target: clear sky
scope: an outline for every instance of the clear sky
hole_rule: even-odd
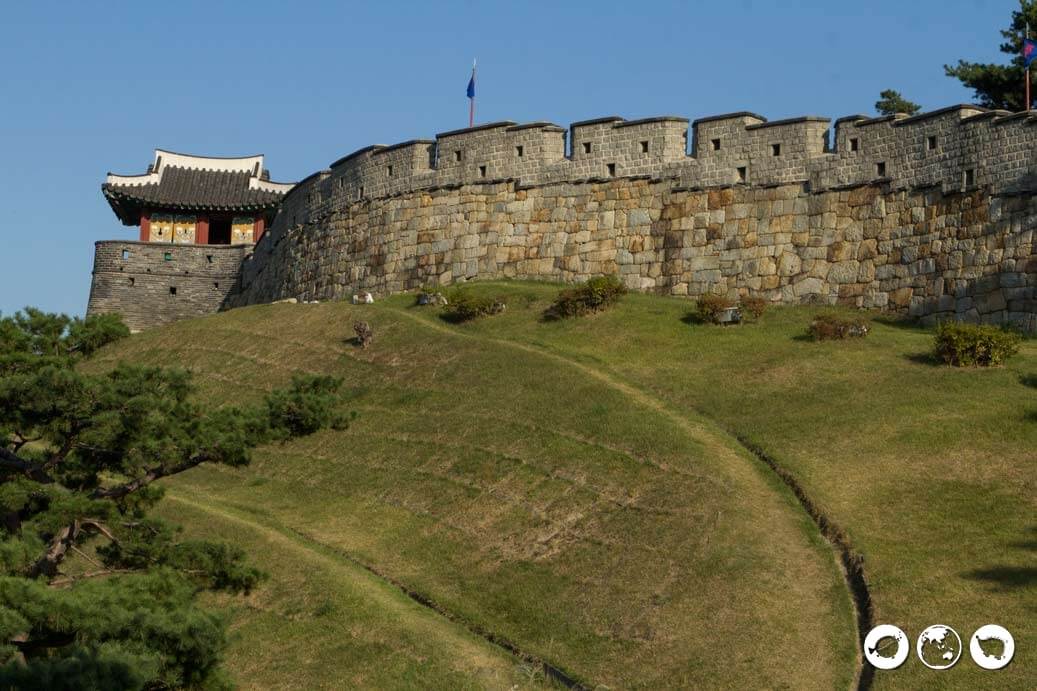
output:
[[[671,114],[692,118],[747,109],[773,119],[811,114],[833,117],[871,111],[881,89],[895,88],[927,110],[971,100],[971,93],[943,74],[942,66],[960,59],[1001,62],[999,30],[1007,26],[1016,0],[906,0],[765,2],[761,0],[701,2],[379,2],[373,3],[235,2],[177,0],[173,2],[5,2],[0,29],[0,311],[5,314],[27,305],[82,315],[88,297],[94,240],[137,238],[137,229],[120,225],[99,191],[106,173],[143,174],[156,147],[194,154],[227,156],[263,153],[274,180],[296,181],[365,145],[423,138],[467,125],[466,87],[473,57],[478,57],[477,122],[549,120],[559,124],[612,114],[632,118]]]

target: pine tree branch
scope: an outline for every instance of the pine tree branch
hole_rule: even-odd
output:
[[[48,484],[53,483],[53,479],[45,471],[42,466],[23,459],[13,452],[0,445],[0,468],[5,468],[16,471],[37,482],[44,484]]]
[[[70,548],[71,550],[95,566],[99,568],[104,568],[103,564],[98,561],[77,547],[73,545]]]
[[[147,471],[143,476],[123,484],[108,488],[96,488],[90,498],[99,499],[120,499],[147,486],[158,479],[180,473],[195,467],[200,464],[209,461],[216,460],[216,455],[209,452],[203,452],[193,456],[181,463],[170,467],[158,466]]]
[[[54,536],[46,553],[37,560],[29,570],[29,577],[34,578],[42,576],[50,578],[57,574],[57,570],[67,552],[73,545],[80,531],[80,525],[78,521],[74,521],[69,525],[63,528]]]
[[[76,434],[70,434],[66,439],[59,450],[48,460],[42,465],[42,469],[46,471],[51,469],[58,464],[65,460],[69,454],[76,447]]]
[[[107,576],[131,573],[137,573],[141,571],[140,569],[101,569],[94,571],[85,573],[74,576],[65,576],[56,579],[50,582],[49,586],[55,588],[73,584],[78,581]]]
[[[75,547],[75,543],[84,528],[91,528],[106,536],[110,541],[119,542],[105,525],[93,519],[77,519],[54,535],[46,553],[39,558],[30,569],[29,573],[32,578],[43,576],[51,578],[57,575],[58,568],[70,549],[84,554]]]
[[[28,634],[20,634],[9,639],[8,643],[16,648],[27,657],[32,657],[35,652],[40,650],[64,647],[71,644],[75,641],[75,632],[55,632],[51,631],[42,636],[30,638]]]

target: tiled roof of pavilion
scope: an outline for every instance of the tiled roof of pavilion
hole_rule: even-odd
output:
[[[158,210],[210,211],[231,211],[252,212],[276,208],[286,192],[293,187],[293,183],[271,183],[263,166],[263,156],[232,158],[201,157],[156,150],[154,162],[144,175],[126,176],[109,173],[101,189],[113,210],[125,225],[139,224],[142,207]]]

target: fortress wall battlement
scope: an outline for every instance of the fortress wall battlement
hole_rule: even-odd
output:
[[[744,183],[764,186],[804,181],[815,191],[876,181],[888,182],[896,190],[938,185],[945,191],[985,187],[994,194],[1011,193],[1026,185],[1029,160],[1037,144],[1037,119],[964,105],[909,117],[851,117],[839,119],[832,128],[829,119],[811,116],[771,122],[749,112],[700,119],[688,126],[687,119],[671,116],[629,122],[615,116],[572,124],[568,130],[553,124],[501,122],[439,134],[435,140],[415,140],[396,145],[368,147],[336,161],[330,168],[300,182],[284,200],[282,224],[304,223],[352,202],[428,189],[512,179],[522,186],[623,177],[671,178],[681,187],[710,187]]]
[[[1037,118],[958,105],[913,117],[847,117],[835,122],[814,116],[771,122],[753,113],[736,113],[694,121],[672,116],[633,121],[612,117],[574,123],[567,130],[549,123],[494,123],[388,147],[368,146],[298,184],[287,196],[272,227],[242,264],[240,289],[228,298],[231,306],[285,298],[332,299],[367,289],[381,295],[432,283],[506,277],[577,281],[601,274],[619,274],[631,289],[675,295],[760,295],[777,302],[820,302],[887,308],[920,316],[1018,324],[1037,331],[1037,169]]]

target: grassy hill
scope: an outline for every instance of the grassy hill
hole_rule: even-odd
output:
[[[877,622],[898,624],[913,638],[929,623],[951,624],[965,640],[981,624],[999,622],[1016,635],[1016,661],[999,673],[981,672],[967,656],[946,673],[927,670],[914,656],[898,671],[877,674],[876,688],[1032,688],[1037,680],[1034,640],[1037,440],[1037,343],[1031,340],[1007,367],[987,371],[940,368],[927,361],[928,332],[882,323],[863,341],[816,344],[800,338],[815,308],[772,309],[760,322],[726,329],[687,323],[688,301],[631,294],[613,311],[559,323],[539,319],[558,286],[509,283],[473,287],[508,299],[507,313],[465,326],[444,323],[434,308],[412,307],[413,296],[398,296],[374,305],[266,305],[180,323],[135,336],[103,353],[96,367],[121,359],[191,368],[211,405],[255,397],[301,371],[342,375],[359,416],[353,427],[262,450],[248,469],[200,468],[168,483],[164,512],[194,532],[216,533],[246,544],[272,579],[249,598],[213,598],[229,615],[235,635],[227,665],[243,687],[311,688],[368,685],[455,688],[546,684],[540,660],[586,686],[847,688],[858,670],[853,602],[834,551],[786,485],[738,439],[750,443],[785,468],[863,557]],[[377,340],[365,351],[349,343],[356,318],[372,323]]]

